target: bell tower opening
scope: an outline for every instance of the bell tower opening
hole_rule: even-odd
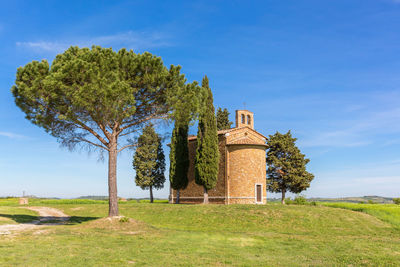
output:
[[[254,113],[247,110],[236,110],[236,128],[244,127],[246,126],[252,129],[254,129]]]

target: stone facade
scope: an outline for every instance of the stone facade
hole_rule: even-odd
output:
[[[231,129],[218,131],[220,158],[218,180],[215,188],[208,191],[210,203],[229,204],[266,204],[266,155],[265,151],[266,147],[266,137],[254,130],[254,124],[253,113],[245,110],[240,110],[236,112],[236,127]],[[203,188],[195,183],[194,170],[194,163],[197,143],[196,136],[191,136],[188,140],[190,164],[188,173],[189,183],[185,190],[180,190],[180,203],[203,203]],[[176,191],[171,189],[170,196],[170,202],[176,202]]]
[[[251,127],[249,128],[254,129],[254,122],[253,118],[254,116],[253,112],[252,112],[245,110],[236,110],[236,118],[235,120],[237,129],[242,127],[245,126]]]

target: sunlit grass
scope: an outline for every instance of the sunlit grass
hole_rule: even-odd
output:
[[[21,207],[16,207],[0,206],[0,225],[8,224],[23,223],[27,223],[32,221],[37,220],[38,213],[37,212],[26,209],[20,208]]]
[[[367,214],[341,209],[322,206],[311,206],[295,205],[283,206],[279,204],[257,205],[176,205],[161,203],[148,203],[126,202],[120,206],[120,213],[131,220],[120,220],[96,219],[107,216],[108,204],[103,202],[88,204],[67,204],[60,200],[44,205],[60,209],[77,220],[68,225],[41,228],[41,232],[35,231],[21,233],[11,238],[0,238],[0,265],[19,266],[57,266],[61,265],[76,266],[123,266],[131,264],[141,266],[316,266],[333,266],[352,265],[385,266],[396,265],[400,260],[400,231],[389,224]],[[14,212],[21,209],[16,206],[1,206],[3,214]]]
[[[376,217],[383,221],[390,223],[400,229],[400,205],[392,204],[367,204],[345,203],[329,203],[323,202],[322,205],[330,207],[340,208],[367,213]]]

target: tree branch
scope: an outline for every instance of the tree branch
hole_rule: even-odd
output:
[[[107,147],[108,146],[108,142],[105,139],[92,129],[86,125],[82,122],[77,119],[73,120],[73,121],[81,127],[78,127],[87,131],[96,137],[103,145]],[[38,100],[38,104],[45,108],[49,109],[58,115],[62,115],[61,114],[59,111],[52,109],[50,105],[47,105],[39,102]],[[96,122],[99,126],[100,128],[100,125]],[[108,139],[107,135],[106,136]],[[102,148],[104,148],[103,146]]]
[[[121,137],[128,135],[137,131],[138,130],[132,130],[123,134],[118,135]]]
[[[131,127],[145,122],[153,119],[157,119],[166,118],[167,116],[167,114],[161,114],[163,115],[157,114],[153,114],[141,120],[137,121],[134,122],[124,126],[125,127],[120,128],[120,131],[119,129],[118,134],[122,133],[124,130]],[[126,135],[125,133],[124,135]]]
[[[118,152],[117,153],[121,152],[122,151],[127,148],[131,147],[135,147],[138,145],[136,144],[132,144],[130,145],[126,145],[120,149],[116,151]]]
[[[77,140],[78,140],[89,143],[90,144],[95,146],[106,150],[108,151],[110,150],[106,147],[99,144],[97,144],[93,142],[83,138],[77,138]]]
[[[80,121],[79,120],[75,120],[75,124],[76,123],[82,127],[84,129],[89,132],[93,135],[102,143],[103,143],[103,145],[107,147],[108,146],[108,142],[105,139],[92,129]]]
[[[89,112],[88,113],[90,117],[97,125],[103,132],[106,137],[106,138],[110,140],[110,137],[111,135],[109,131],[107,131],[106,127],[95,119],[93,115]]]

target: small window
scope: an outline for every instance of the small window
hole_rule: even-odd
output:
[[[247,115],[247,124],[250,125],[251,123],[251,116],[249,115]]]
[[[245,116],[243,113],[241,116],[241,123],[244,124],[245,124]]]

